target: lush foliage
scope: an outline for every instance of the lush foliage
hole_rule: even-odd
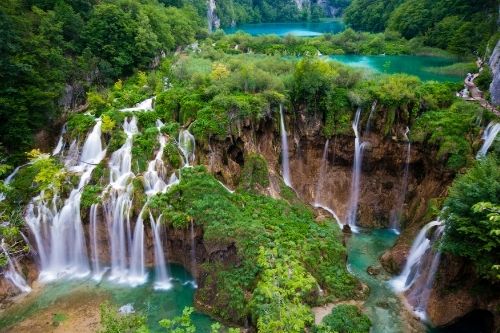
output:
[[[34,1],[7,0],[0,4],[0,97],[0,140],[11,155],[11,160],[23,160],[22,152],[28,150],[33,141],[33,134],[54,121],[61,111],[60,102],[66,109],[83,103],[89,86],[107,84],[119,76],[131,74],[136,68],[148,68],[161,52],[169,52],[179,46],[187,45],[203,32],[205,24],[191,7],[178,8],[166,7],[155,0],[149,0],[140,2],[116,0],[100,2],[86,0],[80,1]],[[65,84],[72,86],[67,88],[65,93]]]
[[[376,32],[387,30],[398,32],[407,39],[418,38],[426,45],[441,48],[463,56],[475,52],[483,55],[488,45],[492,48],[496,44],[496,40],[489,40],[496,32],[496,24],[498,15],[497,4],[492,0],[473,2],[465,0],[454,1],[450,0],[441,0],[437,1],[429,0],[353,0],[345,11],[344,19],[348,25],[357,30]]]
[[[345,333],[367,333],[370,331],[371,323],[369,318],[359,310],[359,308],[353,305],[342,304],[333,308],[332,312],[324,318],[321,324],[316,327],[314,331],[318,333],[328,333],[332,332]]]
[[[472,159],[473,145],[479,132],[479,128],[476,120],[482,115],[483,111],[481,107],[465,102],[457,102],[449,108],[440,110],[430,111],[418,118],[412,135],[412,139],[418,142],[423,142],[434,145],[438,147],[436,158],[446,160],[447,166],[453,169],[458,169],[465,166]]]
[[[139,315],[133,314],[122,314],[118,313],[117,308],[109,303],[107,302],[100,305],[101,328],[100,333],[133,333],[140,332],[144,333],[147,332],[146,321],[145,317]]]
[[[165,222],[178,227],[187,227],[190,221],[203,225],[205,243],[231,248],[233,241],[236,247],[235,257],[223,263],[218,261],[207,263],[203,267],[206,277],[200,284],[199,294],[202,301],[215,302],[212,310],[218,317],[235,322],[243,322],[247,316],[251,316],[261,331],[268,332],[283,330],[290,332],[300,332],[313,323],[309,305],[319,301],[316,286],[320,284],[330,299],[351,297],[357,284],[344,266],[344,248],[341,244],[339,231],[331,220],[315,223],[311,212],[307,207],[244,192],[231,194],[200,166],[181,170],[181,183],[175,186],[167,193],[153,198],[150,207],[165,216]],[[254,258],[258,258],[257,266]]]
[[[457,178],[450,189],[448,197],[444,204],[443,218],[446,222],[445,236],[442,242],[442,249],[456,255],[470,259],[476,270],[480,275],[493,281],[497,279],[496,265],[500,264],[500,239],[499,235],[500,221],[498,217],[500,201],[500,169],[498,160],[495,156],[491,156],[478,162],[465,174]]]

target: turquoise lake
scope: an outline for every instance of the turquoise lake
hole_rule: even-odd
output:
[[[224,29],[226,34],[232,34],[238,31],[243,31],[255,36],[260,35],[268,35],[272,34],[280,36],[293,35],[295,36],[308,37],[318,36],[327,33],[337,33],[343,31],[345,28],[343,23],[339,20],[328,20],[330,21],[314,22],[303,22],[281,23],[268,23],[244,24],[231,28]]]
[[[397,56],[373,55],[335,55],[328,58],[353,67],[368,69],[378,72],[390,74],[400,73],[404,73],[416,76],[423,80],[445,81],[458,82],[463,80],[463,77],[454,75],[448,75],[434,72],[429,69],[436,68],[452,65],[455,61],[449,58],[426,56],[402,55]]]
[[[193,306],[193,302],[195,290],[192,277],[185,269],[178,265],[169,265],[173,287],[168,290],[157,290],[153,289],[154,272],[149,272],[149,283],[133,288],[128,286],[111,283],[105,280],[99,283],[90,280],[72,280],[50,283],[43,287],[39,295],[30,299],[29,297],[0,314],[0,327],[4,329],[20,322],[28,318],[34,318],[40,312],[62,304],[69,305],[66,311],[71,312],[71,304],[78,306],[81,298],[86,297],[104,298],[118,307],[128,304],[132,305],[134,310],[146,316],[148,326],[152,332],[165,332],[165,329],[161,328],[158,323],[161,319],[172,318],[181,315],[184,308],[188,306]],[[196,332],[209,333],[212,320],[208,316],[195,311],[191,317],[196,327]]]

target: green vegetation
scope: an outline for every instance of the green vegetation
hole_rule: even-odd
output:
[[[285,331],[290,332],[301,332],[312,324],[311,305],[331,300],[353,297],[356,286],[355,280],[347,271],[344,264],[345,249],[341,244],[339,230],[331,220],[316,222],[308,207],[245,192],[231,194],[201,167],[181,169],[181,182],[166,193],[153,198],[150,207],[165,217],[165,222],[177,228],[186,228],[191,220],[203,226],[205,244],[218,244],[218,247],[227,248],[229,259],[222,262],[217,261],[204,263],[202,276],[207,276],[200,282],[199,296],[202,301],[211,304],[211,311],[216,317],[233,322],[243,323],[249,315],[261,332]],[[326,296],[318,297],[317,285],[324,289]],[[231,252],[232,243],[235,247],[235,253]]]
[[[156,0],[149,0],[138,2],[115,0],[100,2],[85,0],[80,1],[10,0],[0,3],[0,48],[2,55],[0,63],[0,116],[2,120],[0,127],[0,140],[8,151],[10,160],[18,163],[24,159],[23,153],[32,145],[34,133],[50,124],[57,118],[61,111],[58,101],[63,95],[66,83],[73,87],[74,94],[67,96],[67,107],[73,107],[84,103],[85,91],[111,83],[120,76],[129,75],[139,68],[148,68],[160,51],[168,52],[189,44],[205,34],[205,24],[192,7],[166,7]],[[89,94],[90,108],[105,108],[106,104]]]
[[[477,105],[464,102],[456,102],[450,108],[446,109],[427,112],[418,119],[415,125],[412,139],[417,142],[421,142],[438,146],[436,158],[446,161],[446,165],[450,168],[455,170],[465,166],[473,160],[473,145],[478,135],[479,131],[476,120],[481,116],[484,110]]]
[[[319,333],[328,333],[332,332],[345,333],[367,333],[370,331],[371,323],[369,318],[359,310],[359,308],[353,305],[342,304],[333,308],[332,312],[324,318],[321,324],[315,327],[314,332]]]
[[[139,315],[133,314],[119,314],[117,308],[109,303],[110,302],[106,302],[100,305],[100,309],[101,329],[98,333],[147,333],[146,321],[145,317]]]
[[[400,34],[407,39],[413,39],[424,45],[444,49],[461,56],[476,54],[483,54],[488,46],[493,48],[498,38],[490,40],[497,30],[498,7],[494,0],[475,2],[464,0],[455,1],[449,0],[434,1],[430,0],[353,0],[345,10],[344,19],[348,25],[356,30],[373,32],[392,31]]]
[[[463,175],[457,178],[450,189],[449,194],[444,204],[443,218],[446,222],[445,236],[441,246],[444,251],[469,259],[479,275],[493,282],[498,282],[498,266],[500,262],[500,239],[499,235],[500,225],[499,213],[500,197],[500,170],[498,157],[491,155],[489,157],[479,161]]]
[[[245,23],[271,22],[318,21],[327,15],[327,12],[319,5],[314,2],[309,3],[305,2],[300,10],[294,1],[290,0],[266,0],[255,2],[251,2],[244,0],[218,0],[216,3],[216,14],[221,22],[221,26],[226,27],[231,26],[234,22],[238,24]],[[207,9],[206,3],[193,0],[162,0],[168,3],[177,2],[180,4],[190,3],[196,6],[200,15],[206,15]],[[340,15],[343,9],[348,5],[350,0],[328,0],[323,4],[327,8],[337,8],[337,15]]]
[[[240,188],[246,191],[249,191],[267,188],[270,184],[269,179],[268,165],[264,157],[258,154],[251,153],[245,157],[245,161],[241,177],[240,184],[239,183]]]
[[[149,127],[142,132],[134,136],[133,140],[132,155],[132,167],[134,172],[138,173],[146,171],[149,162],[154,155],[154,151],[159,148],[158,137],[158,129],[155,127]]]

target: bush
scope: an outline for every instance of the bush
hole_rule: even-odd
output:
[[[324,318],[321,324],[315,327],[314,332],[319,333],[327,333],[331,332],[344,333],[366,333],[370,332],[371,322],[369,318],[359,310],[359,308],[353,305],[348,305],[342,304],[333,308],[332,312]]]

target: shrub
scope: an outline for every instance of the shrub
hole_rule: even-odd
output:
[[[369,318],[359,310],[359,308],[353,305],[348,305],[342,304],[333,308],[332,312],[324,318],[321,324],[315,327],[314,331],[318,333],[327,333],[331,332],[346,333],[366,333],[370,332],[371,322]]]

